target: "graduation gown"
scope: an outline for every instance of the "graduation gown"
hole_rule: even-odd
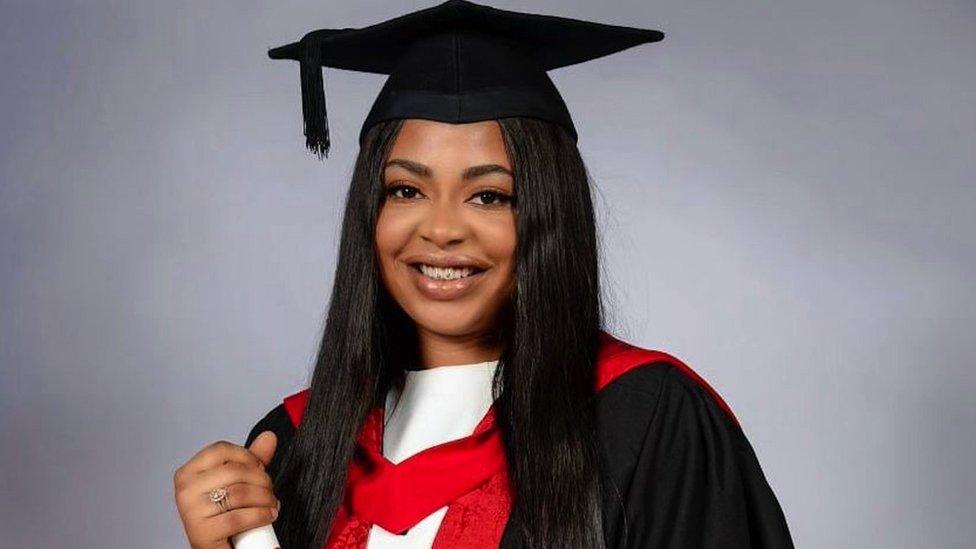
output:
[[[641,348],[602,332],[596,367],[597,423],[603,485],[604,536],[610,548],[793,548],[785,516],[735,415],[719,394],[685,363],[664,352]],[[509,519],[513,490],[507,473],[500,433],[495,423],[493,405],[470,436],[431,447],[393,465],[381,453],[383,408],[372,409],[360,433],[355,457],[350,464],[344,504],[340,507],[326,545],[327,549],[364,549],[371,526],[377,523],[392,532],[403,532],[443,505],[449,505],[431,549],[462,547],[520,547]],[[276,432],[279,447],[267,471],[274,477],[284,446],[290,442],[300,421],[309,395],[309,388],[287,396],[254,425],[246,439],[246,447],[264,429]]]

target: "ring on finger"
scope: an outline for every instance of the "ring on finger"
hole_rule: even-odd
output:
[[[209,494],[210,501],[214,502],[218,507],[222,513],[230,510],[229,497],[227,487],[219,487],[210,491]]]

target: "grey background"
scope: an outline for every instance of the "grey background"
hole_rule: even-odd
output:
[[[664,30],[665,41],[550,73],[576,118],[583,153],[595,180],[614,332],[634,343],[671,352],[693,366],[723,394],[742,421],[801,547],[966,547],[976,535],[974,313],[976,101],[976,5],[970,0],[771,2],[672,1],[599,3],[552,1],[496,1],[495,6]],[[240,443],[257,418],[307,381],[331,285],[342,203],[356,151],[355,137],[383,77],[329,69],[324,73],[334,147],[324,164],[302,149],[297,63],[267,60],[265,49],[296,39],[313,27],[363,26],[435,2],[3,2],[0,8],[0,376],[0,544],[10,547],[184,547],[172,493],[172,471],[204,445],[221,438]]]

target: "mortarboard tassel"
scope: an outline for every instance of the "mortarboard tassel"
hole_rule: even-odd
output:
[[[313,37],[306,37],[303,41],[302,58],[300,63],[304,133],[306,137],[306,147],[321,159],[328,156],[330,144],[321,61],[321,43]]]

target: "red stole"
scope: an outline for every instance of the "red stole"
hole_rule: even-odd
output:
[[[368,415],[357,441],[357,450],[349,466],[344,503],[339,509],[325,547],[329,549],[364,549],[371,526],[376,524],[391,532],[402,533],[439,508],[449,505],[434,540],[432,549],[444,549],[454,547],[498,547],[507,522],[514,492],[509,480],[502,442],[492,404],[471,435],[430,447],[396,464],[386,459],[381,453],[383,408],[374,408]],[[730,408],[706,381],[678,359],[664,352],[636,347],[601,331],[596,368],[596,387],[598,391],[621,375],[638,366],[661,361],[671,364],[705,388],[733,420],[737,422]],[[299,424],[309,396],[309,388],[284,398],[284,405],[294,426]]]

